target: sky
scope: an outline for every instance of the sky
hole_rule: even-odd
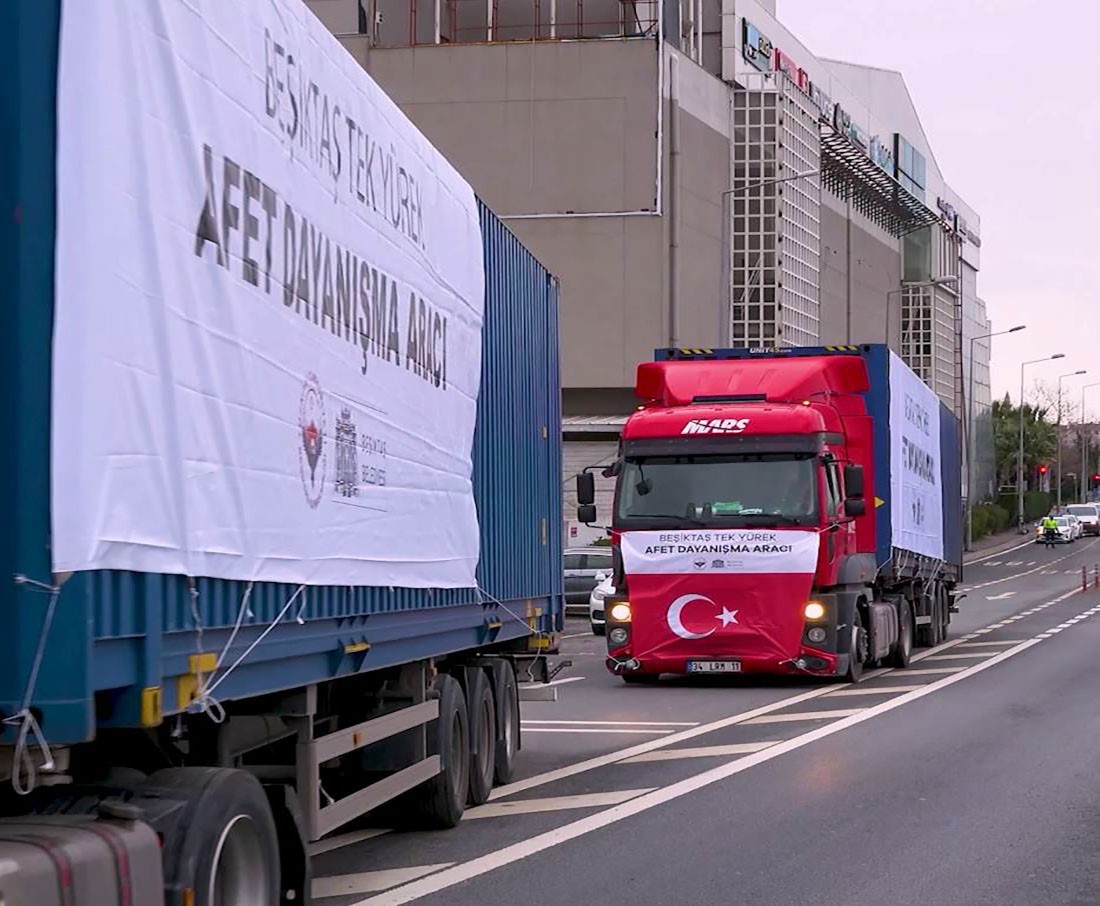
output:
[[[1027,330],[993,340],[992,380],[994,396],[1019,396],[1021,362],[1060,352],[1066,359],[1028,366],[1025,385],[1029,396],[1037,379],[1053,387],[1060,375],[1088,368],[1088,376],[1064,379],[1064,393],[1079,401],[1082,385],[1100,381],[1100,82],[1095,61],[1100,47],[1100,1],[1083,0],[778,0],[778,17],[814,54],[902,72],[945,180],[980,215],[982,243],[978,291],[987,304],[994,331],[1025,323]],[[1087,393],[1089,415],[1100,415],[1099,385]]]

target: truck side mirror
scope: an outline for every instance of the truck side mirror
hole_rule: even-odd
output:
[[[866,512],[866,502],[862,499],[849,498],[845,500],[844,507],[845,516],[854,517],[863,516]]]
[[[583,524],[588,525],[593,524],[597,518],[597,512],[594,504],[584,504],[577,507],[577,520]]]
[[[586,471],[576,475],[576,492],[578,504],[582,507],[591,505],[595,503],[595,477],[593,473]]]
[[[854,464],[849,464],[844,467],[844,473],[845,493],[848,498],[861,499],[864,497],[864,473],[862,465]]]

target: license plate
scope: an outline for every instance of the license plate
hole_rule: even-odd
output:
[[[741,661],[731,660],[729,661],[691,661],[687,662],[687,673],[736,673],[741,672]]]

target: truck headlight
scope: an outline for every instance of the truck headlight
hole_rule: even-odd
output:
[[[825,641],[826,637],[826,629],[819,627],[814,627],[808,631],[807,636],[810,641],[816,643],[821,643]]]
[[[610,643],[617,646],[626,644],[628,637],[628,631],[625,627],[619,626],[611,629],[608,634],[608,638]]]
[[[610,619],[622,623],[631,622],[631,608],[628,602],[622,601],[616,603],[610,608],[609,615]]]
[[[816,601],[809,601],[804,608],[804,615],[807,620],[821,620],[825,615],[825,609],[823,605]]]

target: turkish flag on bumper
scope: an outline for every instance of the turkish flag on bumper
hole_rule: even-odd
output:
[[[811,593],[819,543],[817,531],[731,530],[708,532],[646,532],[624,533],[621,543],[632,611],[631,654],[642,662],[644,672],[684,672],[688,660],[741,660],[743,670],[774,670],[799,655],[804,622],[803,608]]]

